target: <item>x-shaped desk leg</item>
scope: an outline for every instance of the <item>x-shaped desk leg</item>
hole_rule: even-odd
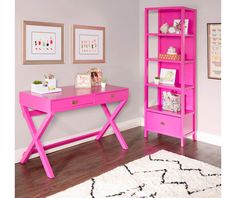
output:
[[[96,140],[100,140],[105,133],[109,127],[110,126],[112,127],[116,136],[118,140],[121,145],[122,148],[126,150],[128,149],[128,147],[120,132],[120,131],[117,126],[114,120],[123,107],[127,101],[126,99],[119,104],[113,113],[114,114],[111,114],[106,104],[103,104],[101,105],[104,112],[108,120],[106,124],[103,127],[99,134],[97,135]]]
[[[43,122],[39,128],[38,131],[36,129],[31,116],[27,107],[21,106],[22,110],[23,113],[32,136],[32,140],[26,151],[24,153],[22,157],[21,162],[22,164],[26,162],[27,162],[35,147],[38,152],[42,162],[44,169],[46,173],[49,178],[54,178],[54,174],[52,170],[51,166],[49,162],[44,149],[40,140],[41,137],[45,131],[46,128],[50,122],[54,115],[52,113],[48,113],[45,118]]]

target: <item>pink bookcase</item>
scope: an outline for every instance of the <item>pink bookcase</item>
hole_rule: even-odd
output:
[[[186,135],[192,134],[194,140],[196,140],[196,11],[195,9],[177,6],[178,7],[157,7],[145,8],[145,64],[144,73],[144,100],[145,124],[144,137],[148,137],[148,132],[153,132],[171,136],[181,139],[181,145],[183,148]],[[151,63],[156,65],[157,76],[160,76],[161,68],[172,69],[176,70],[175,85],[155,84],[149,80],[149,71]],[[175,112],[163,110],[162,105],[162,95],[163,91],[179,94],[181,99],[181,111]],[[184,23],[181,23],[181,31],[179,34],[163,33],[160,32],[160,28],[164,23],[168,23],[172,27],[174,19],[179,19],[184,22],[187,18],[189,22],[187,35],[184,31]],[[165,54],[170,46],[174,47],[179,55],[181,55],[181,60],[168,60],[158,59],[158,54]],[[149,90],[154,88],[157,88],[157,105],[150,105]],[[150,39],[157,38],[157,49],[154,57],[150,55]],[[157,24],[150,23],[150,15],[157,16]],[[150,32],[149,30],[152,25],[157,25],[157,32]]]

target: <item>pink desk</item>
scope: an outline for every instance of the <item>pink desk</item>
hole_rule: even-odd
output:
[[[128,88],[119,87],[110,85],[107,85],[104,89],[99,86],[97,86],[87,89],[76,89],[72,86],[62,87],[62,92],[41,95],[27,91],[20,92],[19,97],[21,108],[25,119],[30,130],[32,136],[32,140],[26,151],[24,153],[21,160],[22,164],[26,163],[29,158],[31,154],[38,152],[43,165],[44,169],[46,173],[49,178],[54,178],[54,174],[48,159],[46,155],[45,150],[53,148],[94,136],[96,136],[96,140],[100,140],[110,126],[113,128],[115,134],[123,149],[129,149],[119,130],[114,120],[118,114],[124,106],[128,99],[129,92]],[[108,120],[107,122],[100,131],[91,133],[85,135],[55,143],[49,145],[43,146],[40,140],[50,122],[56,113],[71,110],[83,108],[93,106],[100,104]],[[43,115],[41,114],[46,114],[45,118],[41,126],[37,130],[32,119],[33,116]],[[114,102],[119,102],[119,104],[112,115],[107,107],[107,103],[112,103]]]

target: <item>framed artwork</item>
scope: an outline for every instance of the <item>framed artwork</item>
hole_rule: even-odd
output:
[[[92,86],[101,85],[102,77],[102,73],[101,69],[97,68],[91,68],[90,70],[89,68],[89,73],[91,78],[91,82]]]
[[[73,25],[73,63],[105,63],[105,27],[84,26],[80,25]]]
[[[173,23],[173,27],[175,27],[175,32],[176,34],[180,34],[181,32],[181,20],[179,19],[174,19]],[[185,19],[184,24],[184,28],[185,34],[188,34],[189,20],[190,19]]]
[[[23,64],[64,64],[64,24],[58,23],[39,22],[29,21],[24,21],[23,24]]]
[[[210,79],[214,79],[221,80],[221,23],[208,23],[207,26],[207,36],[208,62],[208,78]]]
[[[75,88],[91,88],[91,78],[89,73],[84,73],[86,74],[77,74],[75,84]]]
[[[172,69],[169,69],[161,68],[160,75],[160,83],[170,85],[174,85],[175,83],[176,70]]]

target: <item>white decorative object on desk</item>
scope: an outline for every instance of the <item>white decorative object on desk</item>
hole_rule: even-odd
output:
[[[46,83],[49,90],[55,90],[56,88],[56,79],[54,78],[51,79],[47,78],[45,79],[45,83]]]
[[[44,87],[42,81],[38,80],[35,80],[31,85],[31,91],[38,90],[42,90]]]
[[[52,74],[46,74],[48,75],[44,74],[45,80],[45,85],[48,89],[49,90],[55,90],[57,86],[56,85],[56,79],[54,75]]]
[[[53,75],[49,74],[51,75],[46,76],[45,74],[45,82],[43,85],[42,81],[38,80],[35,80],[31,85],[31,92],[42,94],[51,93],[59,92],[63,90],[61,88],[57,88],[56,85],[56,80]]]
[[[55,88],[54,90],[50,90],[46,87],[42,88],[44,89],[34,90],[32,90],[30,91],[35,93],[42,94],[46,94],[60,92],[63,90],[60,88]]]
[[[42,90],[44,88],[42,84],[31,84],[31,90]]]
[[[102,81],[101,83],[101,87],[104,88],[106,87],[106,81]]]

